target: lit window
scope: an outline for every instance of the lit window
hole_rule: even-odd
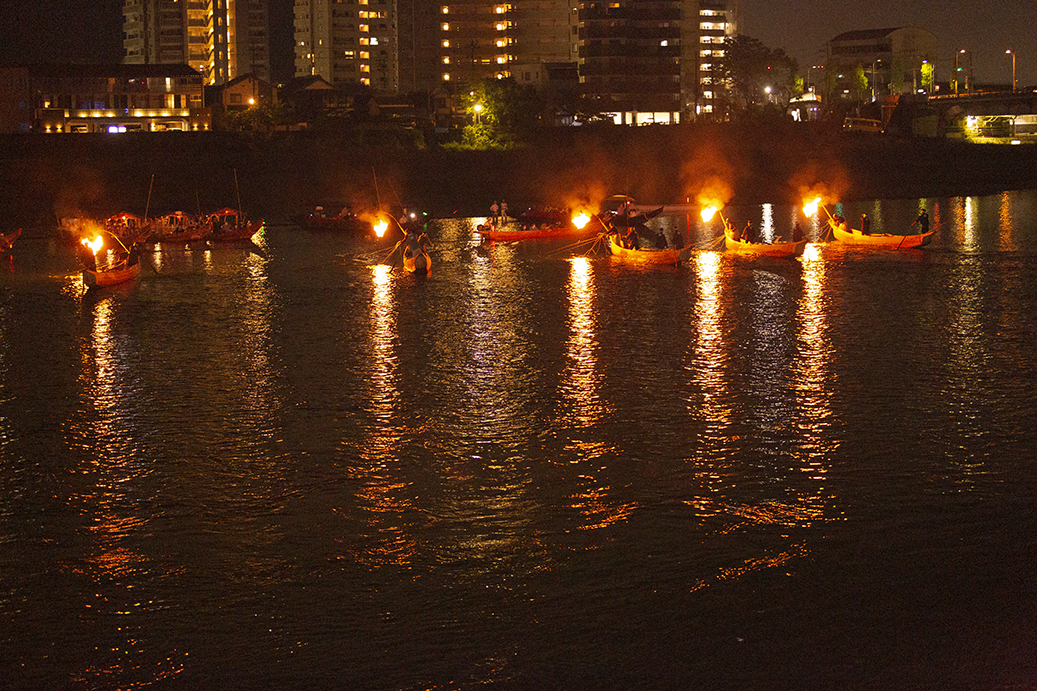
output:
[[[370,40],[370,45],[379,45],[379,41],[377,37],[372,37]]]
[[[363,73],[369,73],[370,71],[370,66],[365,64],[361,64],[360,67],[360,71]]]
[[[360,59],[362,60],[366,60],[370,58],[370,53],[367,51],[361,51],[360,54]]]
[[[445,55],[442,59],[443,64],[450,64],[450,57],[446,56]]]
[[[496,42],[496,46],[499,47],[503,47],[507,45],[507,41],[504,39],[498,39]]]
[[[449,48],[450,46],[450,41],[448,40],[443,40],[441,43],[443,48]]]
[[[495,25],[495,29],[499,31],[503,31],[507,28],[507,24],[503,22],[500,22]]]
[[[502,56],[497,56],[496,61],[499,64],[503,64],[507,63],[508,59],[506,55],[500,55]]]
[[[504,14],[506,11],[506,7],[504,6],[495,6],[494,10],[496,14]]]
[[[449,31],[450,27],[449,23],[444,23],[442,24],[441,25],[441,30],[444,31]]]
[[[669,44],[668,40],[661,40],[660,42],[660,46],[665,47],[669,45]]]
[[[442,6],[441,9],[442,14],[448,14],[449,12],[449,7],[447,6]]]
[[[448,73],[444,73],[442,77],[443,81],[449,81],[450,79],[450,74]]]
[[[369,25],[365,24],[360,24],[359,26],[359,30],[361,33],[365,33],[369,32]]]

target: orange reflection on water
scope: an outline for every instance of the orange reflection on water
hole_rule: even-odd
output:
[[[698,385],[702,399],[700,406],[688,405],[691,410],[699,413],[712,433],[717,434],[730,423],[730,410],[721,403],[726,394],[723,368],[726,357],[723,329],[721,273],[721,254],[717,252],[697,252],[695,256],[697,283],[697,298],[695,308],[695,319],[697,338],[693,348],[694,358],[694,380]]]
[[[826,292],[826,263],[822,260],[802,261],[802,294],[797,311],[798,333],[798,356],[794,367],[795,385],[799,407],[798,428],[802,438],[796,457],[801,461],[801,470],[815,480],[822,481],[827,471],[826,456],[830,449],[823,432],[831,425],[831,392],[829,384],[829,363],[831,348],[827,337]],[[816,496],[803,498],[805,502],[820,509],[825,502],[820,485]]]
[[[380,264],[372,267],[370,350],[370,382],[371,404],[368,409],[373,417],[368,427],[367,439],[360,444],[357,462],[349,473],[360,485],[356,495],[357,507],[364,521],[365,530],[352,555],[357,562],[371,568],[410,563],[417,550],[417,542],[403,517],[415,509],[407,494],[409,485],[393,475],[399,463],[398,451],[404,429],[396,420],[399,397],[396,346],[398,327],[395,277],[391,266]]]
[[[1014,225],[1012,221],[1011,196],[1009,192],[1003,192],[1000,198],[998,232],[998,249],[1001,251],[1016,251],[1013,237]]]
[[[598,392],[600,381],[596,371],[598,342],[597,330],[593,302],[594,293],[592,264],[588,258],[583,256],[570,259],[570,273],[567,291],[569,303],[569,337],[566,347],[567,366],[563,374],[564,392],[576,421],[582,425],[592,424],[600,418],[603,412]]]
[[[144,628],[143,619],[165,605],[147,597],[147,589],[133,586],[155,578],[156,562],[149,556],[126,545],[141,543],[141,536],[150,534],[150,512],[139,509],[151,496],[144,493],[145,480],[153,471],[153,463],[142,453],[135,421],[143,403],[130,334],[120,327],[117,297],[109,295],[92,305],[85,305],[91,320],[89,335],[82,339],[81,360],[82,408],[70,426],[70,452],[86,456],[77,474],[87,486],[68,497],[69,506],[78,508],[88,520],[85,531],[92,540],[84,550],[84,558],[67,567],[67,571],[89,578],[95,586],[95,596],[83,604],[83,620],[96,627],[99,638],[108,641],[110,646],[96,651],[88,664],[72,676],[86,686],[146,686],[182,674],[184,654],[141,635]]]
[[[374,410],[377,417],[385,423],[389,420],[399,395],[396,385],[396,367],[395,342],[397,338],[397,310],[393,288],[392,266],[380,264],[373,267],[373,291],[371,309],[372,327],[371,331],[372,353],[372,369],[371,376]]]
[[[975,224],[977,216],[976,209],[977,200],[973,197],[960,197],[952,199],[953,211],[953,234],[955,243],[968,251],[976,248],[977,241]]]

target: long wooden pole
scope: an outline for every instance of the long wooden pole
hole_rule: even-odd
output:
[[[152,193],[153,185],[155,174],[153,173],[149,187],[149,191],[147,199],[145,212],[143,220],[146,222],[148,217],[150,206],[150,201]]]

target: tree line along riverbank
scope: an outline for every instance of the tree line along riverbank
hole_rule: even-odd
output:
[[[984,195],[1006,190],[1037,188],[1037,146],[974,145],[963,142],[848,133],[812,123],[749,123],[680,126],[564,128],[544,130],[533,144],[508,150],[474,150],[408,147],[349,136],[310,132],[279,133],[260,141],[218,133],[161,133],[110,135],[9,135],[0,139],[0,205],[4,210],[3,227],[50,227],[59,217],[81,213],[100,219],[122,211],[152,216],[178,209],[191,212],[234,206],[274,222],[287,221],[319,204],[352,203],[356,209],[408,205],[438,216],[485,214],[493,199],[507,198],[512,209],[531,203],[563,205],[625,192],[646,203],[691,202],[705,184],[724,188],[729,203],[799,203],[804,189],[822,186],[840,200]]]

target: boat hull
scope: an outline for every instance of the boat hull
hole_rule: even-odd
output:
[[[403,266],[406,271],[412,273],[425,274],[429,273],[431,266],[431,258],[427,253],[423,252],[413,255],[409,255],[404,251],[403,262]]]
[[[931,230],[925,233],[912,235],[864,234],[855,229],[847,229],[846,224],[831,224],[833,235],[837,241],[848,244],[873,246],[900,249],[918,248],[930,244],[935,230]]]
[[[131,265],[120,268],[100,271],[82,270],[82,277],[83,283],[88,287],[101,287],[115,285],[132,280],[140,274],[142,265],[138,262]]]
[[[609,236],[609,248],[611,255],[625,261],[649,264],[675,264],[686,261],[690,258],[692,249],[690,246],[678,250],[674,248],[658,249],[627,249],[617,243],[614,236]]]
[[[769,244],[765,243],[750,243],[740,240],[735,240],[730,231],[725,231],[725,246],[728,251],[771,257],[787,257],[802,256],[807,243],[806,239],[795,242]]]
[[[593,235],[601,230],[601,223],[593,222],[581,229],[571,227],[535,229],[524,230],[518,229],[504,229],[483,225],[477,226],[477,231],[483,238],[500,242],[508,242],[528,240],[539,240],[561,238],[572,238]]]

